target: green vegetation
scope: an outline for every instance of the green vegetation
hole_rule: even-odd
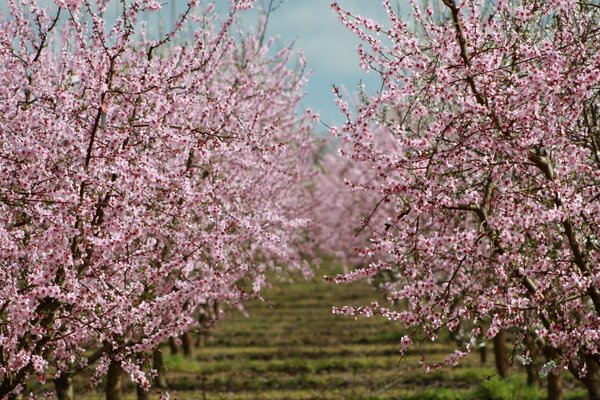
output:
[[[171,399],[187,400],[314,399],[353,399],[376,400],[400,399],[421,400],[458,400],[469,399],[492,400],[540,400],[546,398],[543,388],[531,388],[526,385],[524,374],[513,367],[514,375],[503,381],[496,378],[491,350],[486,365],[481,365],[476,353],[458,367],[425,372],[420,363],[423,358],[431,362],[441,361],[452,349],[452,343],[428,343],[403,357],[399,354],[400,327],[382,318],[351,318],[332,315],[331,305],[366,304],[379,299],[378,294],[364,282],[347,285],[336,285],[323,283],[318,272],[316,279],[290,284],[286,283],[267,292],[265,301],[255,301],[246,305],[247,317],[236,311],[228,310],[227,316],[205,340],[205,346],[197,350],[193,360],[180,355],[170,355],[168,347],[163,348]],[[575,380],[567,379],[566,400],[578,400],[587,398],[584,390],[574,388]],[[86,399],[103,399],[100,392],[87,393]],[[128,399],[135,399],[132,386]]]

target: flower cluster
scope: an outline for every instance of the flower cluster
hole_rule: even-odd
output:
[[[440,329],[472,329],[466,336],[493,337],[502,328],[535,333],[537,340],[556,354],[556,367],[577,371],[587,367],[586,379],[598,381],[600,320],[600,248],[597,241],[600,234],[600,152],[600,43],[597,26],[600,11],[596,6],[576,1],[502,1],[484,6],[476,0],[443,0],[443,6],[435,11],[413,2],[414,28],[399,19],[389,0],[384,1],[390,23],[379,25],[351,15],[334,4],[342,23],[358,35],[370,48],[359,50],[363,65],[381,75],[381,90],[358,105],[354,113],[340,105],[349,122],[331,131],[345,142],[346,159],[363,172],[354,176],[354,183],[387,203],[385,208],[363,212],[376,214],[370,247],[378,258],[371,263],[369,273],[351,274],[339,281],[364,278],[381,270],[392,270],[396,280],[386,287],[392,304],[408,304],[403,311],[377,306],[372,311],[406,323],[412,333],[436,338]],[[447,360],[452,365],[463,353],[457,352]],[[376,177],[366,183],[364,177]]]

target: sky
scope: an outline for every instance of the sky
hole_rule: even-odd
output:
[[[319,113],[323,122],[328,125],[343,124],[344,118],[337,108],[332,90],[334,84],[351,93],[355,92],[360,82],[364,82],[367,93],[374,93],[380,86],[380,80],[375,72],[366,72],[360,68],[356,47],[359,43],[354,34],[343,26],[330,6],[334,0],[273,0],[274,4],[281,3],[269,18],[267,36],[276,38],[279,46],[284,47],[295,41],[295,47],[303,52],[308,61],[308,67],[312,72],[306,91],[306,95],[300,106],[302,111],[307,107]],[[371,18],[385,25],[389,19],[383,7],[383,0],[337,0],[341,7],[355,14]],[[240,17],[245,27],[256,26],[261,9],[266,8],[270,0],[256,0],[254,11],[240,13]],[[223,10],[228,8],[229,0],[216,0]],[[164,5],[163,11],[170,9],[171,5]],[[179,0],[182,6],[188,1],[183,0]],[[325,125],[317,128],[326,131]]]
[[[368,92],[376,91],[380,80],[374,72],[367,73],[360,68],[356,48],[359,40],[338,21],[337,15],[330,7],[331,0],[287,0],[270,16],[267,34],[278,38],[283,45],[296,40],[296,47],[302,50],[308,61],[308,66],[313,72],[307,87],[307,94],[301,106],[310,108],[319,112],[323,121],[329,125],[341,123],[343,118],[336,107],[332,90],[333,83],[354,93],[360,81],[364,82]],[[341,6],[351,12],[385,22],[388,18],[380,0],[337,0]],[[257,17],[250,12],[242,17],[245,24],[255,23]]]
[[[374,72],[367,73],[360,68],[356,48],[358,41],[354,35],[341,25],[330,5],[333,0],[283,0],[283,2],[270,16],[267,35],[276,38],[279,46],[286,46],[295,41],[297,49],[301,49],[308,60],[308,66],[312,73],[311,78],[306,88],[307,93],[301,105],[301,109],[308,108],[320,113],[322,121],[329,125],[339,124],[344,120],[336,107],[332,90],[334,84],[354,93],[362,80],[368,93],[374,93],[379,86],[379,78]],[[355,14],[365,16],[385,24],[388,20],[381,0],[336,0],[343,8]],[[240,16],[245,27],[256,26],[260,10],[270,0],[257,0],[255,10],[242,12]],[[163,6],[159,16],[170,21],[173,7],[177,13],[185,7],[187,0],[160,0]],[[230,0],[214,0],[219,9],[228,9]],[[7,4],[6,0],[0,0],[0,11],[6,12]],[[37,0],[39,4],[47,5],[52,4],[52,0]],[[282,0],[273,0],[277,4]]]

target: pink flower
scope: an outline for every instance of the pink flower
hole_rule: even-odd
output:
[[[54,1],[59,7],[64,8],[74,8],[74,9],[78,7],[82,0],[54,0]]]
[[[146,0],[146,9],[150,11],[157,11],[161,9],[162,7],[160,3],[158,1],[154,0]]]

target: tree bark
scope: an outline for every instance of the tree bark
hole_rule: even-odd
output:
[[[190,333],[186,332],[181,335],[183,354],[187,357],[191,358],[193,357],[195,352],[194,351],[193,340]]]
[[[111,361],[108,369],[106,381],[106,400],[123,400],[123,372],[122,368],[119,363],[115,361]]]
[[[580,379],[585,386],[588,391],[588,395],[590,400],[600,400],[600,366],[597,361],[596,361],[590,357],[586,358],[587,367],[588,371],[586,376]],[[573,375],[578,376],[575,371]]]
[[[58,378],[54,379],[54,383],[56,396],[58,400],[73,400],[74,398],[73,386],[72,381],[72,375],[64,372]]]
[[[506,378],[507,374],[508,366],[508,362],[506,350],[506,335],[504,330],[500,330],[497,334],[493,339],[495,362],[495,364],[498,375],[502,378]]]
[[[205,340],[206,338],[204,333],[198,333],[196,339],[196,347],[201,348],[205,346],[206,342]]]
[[[136,388],[137,400],[149,400],[149,398],[148,394],[139,383],[138,385],[137,383]]]
[[[534,335],[527,333],[524,338],[524,342],[525,346],[528,351],[530,359],[531,359],[530,363],[525,366],[527,375],[527,384],[530,386],[534,386],[540,384],[539,373],[539,364],[537,360],[538,356],[539,349],[536,345]]]
[[[486,365],[487,363],[487,346],[486,344],[479,346],[479,351],[480,361],[481,365]]]
[[[196,347],[204,347],[205,343],[205,335],[203,331],[206,327],[207,322],[208,324],[209,318],[207,314],[208,312],[208,307],[206,304],[203,308],[203,312],[199,315],[198,319],[199,325],[199,332],[197,333],[196,340]]]
[[[562,400],[563,396],[563,381],[562,372],[554,373],[556,372],[552,371],[548,374],[547,381],[547,394],[549,400]],[[546,346],[542,348],[545,359],[547,363],[555,359],[559,356],[559,351],[551,346]]]
[[[157,388],[165,389],[167,388],[166,371],[164,365],[163,355],[161,349],[158,349],[153,352],[153,367],[157,372],[157,376],[155,377],[154,384]]]
[[[169,342],[170,353],[173,355],[175,355],[179,353],[179,349],[173,337],[170,337],[168,342]]]
[[[547,390],[548,400],[563,400],[563,374],[561,373],[556,374],[552,372],[548,374],[547,383]]]

